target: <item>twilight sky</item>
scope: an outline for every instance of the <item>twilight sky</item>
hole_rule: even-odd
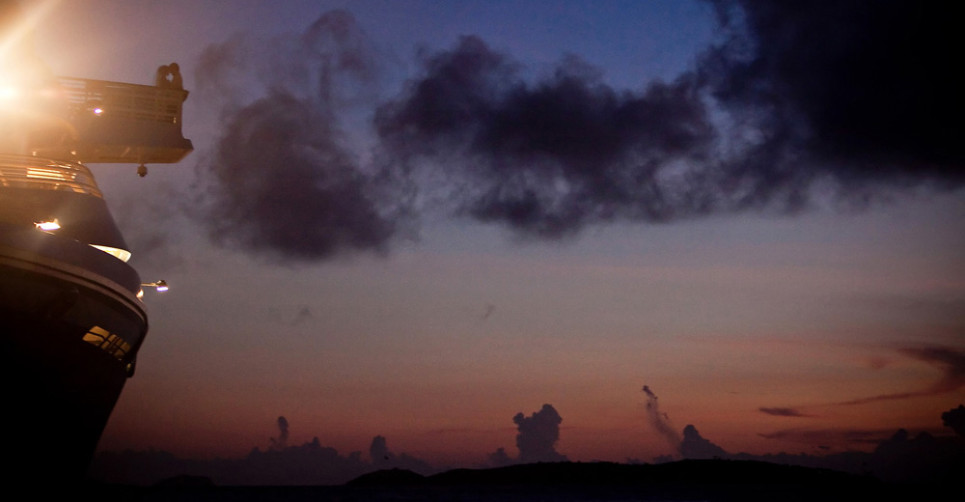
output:
[[[191,95],[185,104],[184,131],[197,150],[178,166],[151,166],[147,178],[137,179],[134,166],[94,166],[95,174],[134,253],[133,263],[145,281],[165,278],[173,289],[164,295],[147,292],[151,331],[103,437],[101,449],[162,449],[190,457],[237,456],[268,446],[280,415],[290,423],[289,445],[317,438],[344,453],[367,449],[373,435],[384,435],[393,449],[438,464],[479,465],[498,447],[516,455],[514,415],[551,404],[563,419],[556,449],[572,460],[648,459],[679,452],[649,417],[644,384],[659,397],[661,417],[678,434],[688,423],[729,452],[815,452],[863,449],[901,427],[942,433],[940,414],[965,400],[965,158],[960,147],[963,78],[951,76],[964,44],[948,14],[885,2],[870,10],[831,7],[842,2],[806,2],[797,10],[760,2],[631,1],[627,2],[74,1],[50,4],[34,31],[37,54],[59,75],[151,84],[157,66],[177,61]]]

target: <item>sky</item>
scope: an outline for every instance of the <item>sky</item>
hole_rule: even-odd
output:
[[[26,2],[43,10],[34,27],[35,51],[58,75],[151,84],[158,65],[178,62],[190,95],[184,105],[184,133],[196,150],[178,165],[152,165],[143,180],[127,165],[92,166],[144,281],[167,280],[170,292],[146,294],[151,330],[100,443],[100,450],[159,449],[187,458],[240,457],[279,438],[281,420],[288,445],[318,440],[340,452],[367,451],[374,436],[384,436],[391,448],[437,465],[479,466],[501,447],[510,457],[527,457],[515,439],[528,417],[550,406],[560,419],[555,451],[573,461],[680,458],[679,439],[687,424],[730,453],[865,451],[900,428],[946,435],[939,415],[965,401],[965,158],[960,149],[963,80],[948,68],[963,45],[946,15],[929,5],[908,12],[902,2],[877,3],[873,9],[836,2],[773,5],[769,2],[583,1],[114,1]]]

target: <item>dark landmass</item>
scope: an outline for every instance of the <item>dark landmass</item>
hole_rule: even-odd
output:
[[[856,475],[830,470],[751,461],[713,459],[709,460],[686,460],[663,464],[623,464],[603,462],[568,462],[525,464],[489,469],[456,469],[429,476],[402,469],[382,470],[363,475],[343,485],[334,486],[248,487],[219,487],[193,477],[168,480],[152,487],[136,487],[104,484],[88,485],[85,490],[102,500],[255,501],[267,500],[356,501],[434,500],[445,501],[533,500],[554,501],[741,501],[774,500],[807,501],[889,499],[909,497],[918,500],[936,497],[939,489],[951,487],[945,483],[885,483],[869,475]]]

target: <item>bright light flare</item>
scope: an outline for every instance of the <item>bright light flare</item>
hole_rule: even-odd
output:
[[[21,93],[20,89],[14,86],[4,85],[0,87],[0,101],[8,102],[13,101],[20,97],[22,93]]]
[[[3,34],[6,36],[0,37],[0,58],[4,57],[27,39],[37,25],[56,7],[60,0],[47,0],[40,2],[31,2],[30,4],[20,6],[24,14],[23,20],[19,23],[12,27],[8,27],[8,32]]]
[[[42,0],[38,2],[3,2],[13,4],[10,8],[4,7],[4,14],[9,17],[19,13],[19,22],[4,26],[4,32],[0,34],[0,104],[3,108],[15,111],[23,105],[22,101],[29,94],[35,93],[38,85],[46,73],[46,67],[38,63],[33,55],[32,36],[34,29],[58,4],[60,0]]]
[[[35,223],[35,227],[42,231],[47,232],[52,232],[61,229],[61,226],[56,218],[55,219],[37,222]]]

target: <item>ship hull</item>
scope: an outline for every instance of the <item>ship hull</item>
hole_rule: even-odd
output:
[[[127,376],[123,368],[102,351],[88,344],[70,340],[70,331],[54,324],[39,322],[35,319],[24,318],[4,323],[7,332],[0,343],[0,360],[8,389],[3,399],[7,410],[0,422],[8,435],[6,450],[14,464],[13,471],[8,469],[3,475],[9,480],[40,479],[51,481],[78,480],[82,478],[111,412],[121,392]]]
[[[3,402],[5,406],[0,423],[6,433],[6,451],[11,461],[1,472],[8,481],[42,480],[51,481],[79,480],[83,477],[98,441],[127,378],[132,373],[136,352],[147,330],[147,319],[142,306],[132,290],[139,280],[132,268],[103,252],[69,239],[64,239],[31,230],[14,230],[0,225],[0,374],[3,378]]]

